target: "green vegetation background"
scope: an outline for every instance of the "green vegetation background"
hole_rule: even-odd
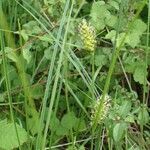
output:
[[[85,150],[148,150],[150,146],[150,117],[149,119],[150,93],[150,48],[149,44],[150,10],[150,0],[61,0],[1,0],[0,3],[0,105],[0,150],[9,150],[13,149],[26,150],[44,150],[48,149]],[[94,48],[91,52],[85,45],[85,40],[92,39],[88,36],[85,36],[83,41],[84,34],[79,34],[83,27],[82,22],[84,18],[90,29],[85,32],[90,32],[94,30],[96,35]]]

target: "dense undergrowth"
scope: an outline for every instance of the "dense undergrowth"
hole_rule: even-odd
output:
[[[0,0],[0,44],[1,48],[0,53],[0,150],[9,150],[13,149],[26,150],[49,150],[47,149],[64,150],[148,150],[150,146],[150,125],[149,112],[150,98],[149,94],[150,84],[150,48],[149,44],[150,6],[150,1],[144,0],[83,0]]]

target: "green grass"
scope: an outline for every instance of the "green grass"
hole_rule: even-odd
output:
[[[2,0],[0,4],[0,33],[1,31],[0,42],[1,47],[0,54],[0,135],[7,136],[4,138],[0,136],[0,141],[8,143],[6,144],[0,142],[0,148],[5,149],[11,149],[15,148],[20,150],[29,149],[43,150],[48,149],[85,150],[83,149],[94,150],[101,149],[110,150],[114,149],[119,150],[123,149],[130,150],[135,149],[140,150],[144,150],[148,149],[150,145],[149,141],[150,137],[149,130],[150,126],[149,117],[149,80],[149,43],[150,5],[150,1],[134,1],[122,0],[96,1],[86,2],[85,0],[79,1],[70,0],[48,1]],[[95,29],[97,44],[94,52],[90,52],[84,49],[84,44],[78,32],[78,25],[84,17]],[[108,103],[105,98],[108,94],[111,100],[109,109],[107,111]],[[146,14],[147,18],[141,17],[142,12]],[[11,129],[11,123],[13,123],[13,129]],[[10,133],[7,131],[9,126]]]

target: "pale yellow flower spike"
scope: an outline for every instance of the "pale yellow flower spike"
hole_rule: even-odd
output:
[[[98,121],[98,123],[101,124],[102,122],[106,117],[109,111],[111,104],[110,105],[111,101],[110,103],[111,99],[110,96],[106,95],[105,98],[104,102],[101,101],[102,96],[96,101],[93,108],[92,107],[92,111],[91,114],[92,112],[91,117],[91,124],[93,124],[94,119],[95,121],[95,119],[97,115]],[[100,111],[98,113],[98,109],[100,105],[102,106]]]
[[[78,28],[81,38],[83,42],[84,48],[89,51],[94,51],[95,49],[96,41],[95,37],[96,38],[95,30],[94,27],[93,27],[89,24],[87,22],[84,18],[80,24],[79,24]]]

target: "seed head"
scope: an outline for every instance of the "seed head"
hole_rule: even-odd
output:
[[[92,26],[88,23],[87,22],[84,18],[82,21],[78,26],[79,33],[83,43],[84,47],[86,50],[91,51],[93,52],[95,48],[96,43],[96,39],[95,39],[96,37],[95,30],[93,26]]]
[[[104,101],[105,102],[101,101],[102,97],[102,96],[99,98],[98,99],[95,103],[93,108],[92,109],[91,120],[92,122],[91,123],[93,124],[93,121],[97,118],[95,117],[99,118],[97,119],[99,124],[103,123],[102,122],[106,117],[110,108],[111,104],[110,103],[111,99],[110,96],[106,95]],[[99,107],[101,106],[101,108],[99,111]]]

